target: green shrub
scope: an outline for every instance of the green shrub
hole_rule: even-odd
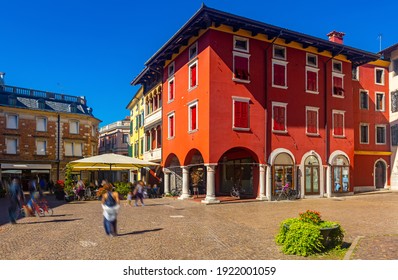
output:
[[[307,256],[329,250],[339,246],[343,243],[344,231],[338,223],[327,221],[322,221],[321,217],[319,212],[309,210],[303,213],[300,213],[299,218],[290,218],[285,220],[281,223],[279,232],[275,239],[276,243],[282,246],[282,251],[286,254],[292,254],[296,255]],[[330,229],[329,231],[321,230],[322,229]]]
[[[115,190],[115,191],[119,193],[122,197],[126,198],[128,193],[131,191],[131,187],[130,187],[129,183],[123,182],[116,182],[115,184],[114,182]]]

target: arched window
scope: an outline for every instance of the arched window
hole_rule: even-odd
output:
[[[157,95],[155,95],[152,100],[153,102],[153,111],[156,111],[158,108],[158,102]]]
[[[275,195],[275,190],[280,189],[285,186],[287,185],[292,188],[294,188],[294,164],[293,160],[289,154],[285,153],[281,153],[276,156],[276,157],[274,161],[273,170],[273,191]]]
[[[152,150],[156,149],[156,130],[154,127],[151,132],[151,136],[152,146],[151,144]]]
[[[314,156],[308,156],[305,161],[304,165],[305,169],[305,194],[318,194],[320,193],[319,184],[319,163],[318,159]]]
[[[349,182],[349,163],[346,157],[342,155],[338,155],[333,159],[332,164],[332,183],[333,189],[332,191],[336,193],[343,192],[348,192],[350,187]]]
[[[159,124],[156,129],[157,133],[157,148],[161,148],[161,127]]]

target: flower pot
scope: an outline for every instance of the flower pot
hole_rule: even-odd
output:
[[[331,233],[339,228],[339,225],[334,225],[333,227],[325,228],[321,228],[320,231],[323,238],[322,243],[325,247],[329,247],[328,246],[330,242],[330,237],[329,239],[330,233]]]

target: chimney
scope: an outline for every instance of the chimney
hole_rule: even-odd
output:
[[[339,44],[343,44],[343,38],[345,34],[346,33],[340,32],[338,32],[334,30],[334,31],[331,32],[326,35],[329,37],[329,41],[334,42]]]
[[[4,72],[0,72],[0,85],[5,85],[4,79],[5,73]]]

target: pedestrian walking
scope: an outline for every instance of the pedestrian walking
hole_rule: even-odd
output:
[[[21,204],[23,203],[23,192],[20,183],[19,179],[15,178],[14,178],[9,186],[9,190],[8,190],[10,201],[10,206],[8,210],[10,221],[12,224],[16,224],[17,216],[17,210],[21,208]]]
[[[129,182],[128,185],[129,185],[129,189],[130,189],[127,195],[127,203],[131,208],[132,204],[132,200],[134,195],[133,194],[135,188],[133,184],[134,183]]]
[[[112,188],[110,184],[106,184],[102,186],[106,189],[106,193],[103,194],[102,199],[102,204],[104,220],[104,226],[106,234],[110,236],[117,236],[117,215],[120,208],[119,196],[117,192],[112,192]]]
[[[138,206],[137,202],[140,200],[142,206],[146,206],[145,205],[143,201],[144,191],[144,183],[141,179],[140,181],[138,181],[133,193],[135,196],[135,202],[134,206]]]

